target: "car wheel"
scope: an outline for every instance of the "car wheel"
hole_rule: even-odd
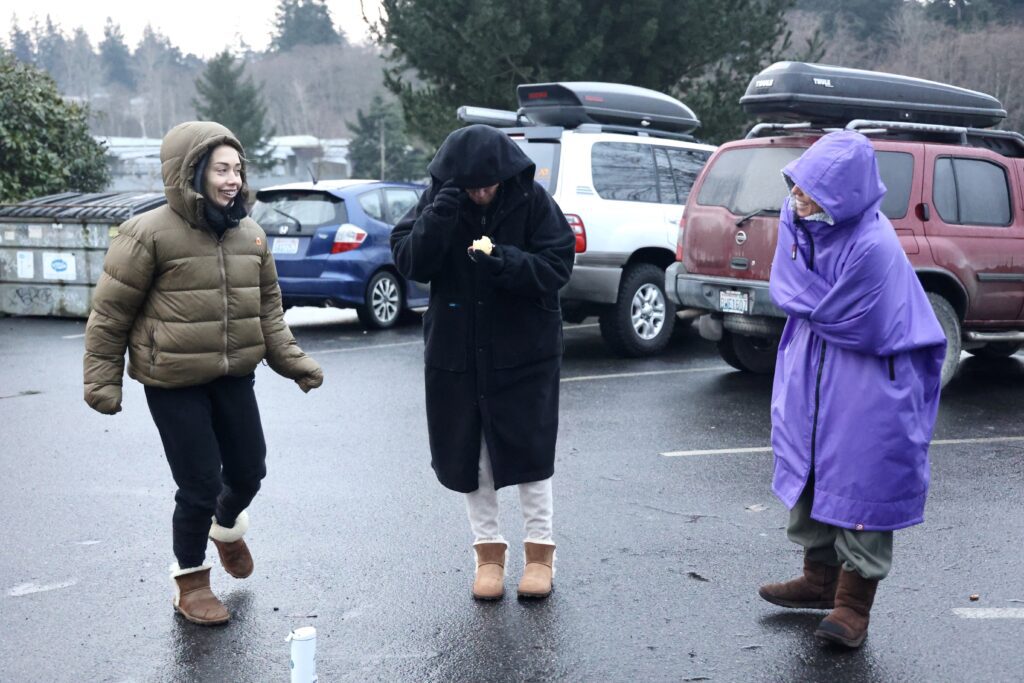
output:
[[[401,286],[396,275],[388,271],[380,271],[373,276],[367,286],[363,305],[357,307],[357,314],[359,319],[364,326],[371,329],[387,329],[393,327],[399,322],[403,307],[403,298]]]
[[[941,372],[941,386],[945,387],[954,377],[958,369],[962,345],[960,321],[953,307],[945,298],[938,294],[930,292],[926,294],[929,301],[946,337],[946,350]]]
[[[977,348],[967,350],[968,353],[981,358],[993,359],[1006,358],[1013,355],[1022,348],[1024,344],[1015,342],[993,342]]]
[[[717,348],[722,359],[731,366],[739,370],[754,374],[772,374],[775,367],[778,349],[778,339],[771,339],[741,335],[724,330],[722,337],[717,343]]]
[[[613,352],[621,356],[636,357],[651,355],[661,352],[669,342],[676,322],[676,306],[666,295],[664,289],[665,276],[664,270],[654,265],[641,263],[626,268],[621,280],[616,303],[601,313],[599,320],[602,337]]]

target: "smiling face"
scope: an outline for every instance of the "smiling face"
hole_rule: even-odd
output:
[[[204,178],[204,191],[207,198],[220,208],[225,208],[235,199],[242,186],[242,164],[237,150],[229,145],[220,145],[211,152]]]
[[[800,218],[806,218],[814,214],[821,213],[822,211],[821,207],[812,199],[798,186],[794,185],[791,191],[795,210],[797,214]]]

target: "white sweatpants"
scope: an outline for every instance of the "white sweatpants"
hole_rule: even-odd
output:
[[[485,440],[481,439],[481,453],[479,463],[478,490],[465,494],[470,525],[474,536],[474,544],[486,542],[506,542],[499,529],[499,517],[498,496],[494,486],[493,475]],[[552,527],[553,509],[552,478],[544,480],[519,484],[518,489],[527,541],[552,544]]]

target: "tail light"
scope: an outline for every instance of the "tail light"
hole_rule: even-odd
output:
[[[684,242],[685,225],[686,221],[685,208],[684,206],[684,211],[680,219],[679,223],[676,248],[676,261],[682,261],[684,256],[683,252]]]
[[[586,232],[584,224],[582,220],[578,215],[572,214],[565,214],[565,217],[575,236],[575,253],[581,253],[585,252],[587,247]]]
[[[354,225],[345,223],[337,229],[331,249],[331,254],[335,254],[347,252],[355,249],[361,246],[368,234],[363,230]]]

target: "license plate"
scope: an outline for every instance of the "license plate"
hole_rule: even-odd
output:
[[[273,239],[272,249],[272,253],[277,254],[297,254],[299,245],[299,238],[287,238],[279,237]]]
[[[720,310],[725,313],[735,313],[746,314],[748,310],[748,294],[743,292],[726,290],[720,292]]]

